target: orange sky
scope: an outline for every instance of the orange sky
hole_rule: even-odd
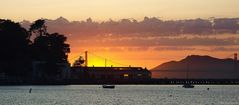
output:
[[[72,62],[80,55],[84,57],[84,51],[88,51],[89,53],[89,66],[105,66],[105,59],[107,59],[107,66],[130,66],[128,65],[135,66],[146,67],[150,69],[155,67],[162,63],[170,61],[175,60],[177,61],[182,59],[189,55],[208,55],[224,59],[227,58],[233,58],[233,54],[237,52],[238,52],[239,45],[233,45],[227,46],[221,45],[226,48],[228,47],[230,49],[226,50],[225,49],[219,50],[215,50],[222,47],[221,46],[213,45],[208,46],[202,45],[179,46],[180,49],[176,48],[173,48],[176,46],[156,46],[160,48],[156,50],[153,46],[147,48],[143,47],[136,48],[129,45],[130,46],[116,46],[112,43],[102,44],[98,45],[98,43],[95,43],[95,39],[90,39],[84,44],[85,43],[70,42],[71,43],[71,47],[72,53],[70,53],[69,58],[70,62]],[[207,36],[205,37],[219,38],[217,39],[224,38],[229,38],[233,37],[238,38],[238,36],[236,35],[225,35],[215,36],[211,35],[213,36]]]
[[[194,54],[197,55],[210,55],[214,57],[225,58],[229,56],[232,58],[232,56],[233,52],[218,52],[198,51],[139,51],[141,52],[137,51],[127,51],[123,52],[94,52],[94,54],[105,58],[107,59],[107,66],[112,66],[110,65],[117,66],[129,66],[127,65],[135,66],[146,67],[150,69],[157,66],[162,63],[167,62],[172,60],[176,60],[176,61],[184,58],[188,55]],[[90,54],[89,57],[89,66],[105,66],[105,59],[101,58],[95,56]],[[75,60],[73,59],[79,55],[79,53],[74,53],[74,52],[70,54],[69,59],[72,62]],[[83,51],[80,55],[84,56]],[[109,60],[113,60],[115,62],[113,62]]]
[[[172,60],[176,60],[177,61],[184,58],[188,55],[209,55],[215,57],[221,58],[225,58],[229,57],[232,58],[233,51],[231,52],[217,51],[213,52],[207,51],[164,51],[151,51],[153,50],[145,51],[130,51],[116,52],[104,51],[100,51],[88,50],[89,52],[94,54],[96,55],[89,54],[89,66],[105,66],[105,59],[107,59],[107,66],[112,66],[110,65],[117,66],[129,66],[127,65],[135,66],[146,67],[150,69],[162,63],[167,62]],[[72,52],[69,57],[70,62],[73,62],[79,54],[80,55],[84,56],[83,50],[82,49],[81,52]],[[113,62],[109,60],[113,60],[115,62]],[[95,49],[97,48],[92,48]],[[101,57],[96,57],[99,56]]]
[[[123,18],[141,20],[146,16],[151,17],[156,17],[165,20],[189,19],[202,18],[206,19],[212,17],[218,17],[216,18],[225,17],[229,18],[232,17],[239,17],[239,0],[1,0],[0,7],[1,18],[10,19],[17,21],[28,20],[33,21],[40,18],[55,19],[62,15],[70,21],[83,20],[90,17],[95,21],[106,21],[110,19],[119,20]],[[114,66],[129,66],[127,65],[136,66],[140,66],[150,68],[152,68],[164,62],[172,60],[179,60],[191,54],[206,55],[210,55],[215,57],[224,58],[238,51],[238,47],[237,42],[239,42],[235,35],[233,36],[224,35],[219,36],[211,36],[214,38],[208,38],[209,36],[201,39],[196,37],[193,40],[181,38],[177,38],[172,40],[168,39],[165,40],[160,37],[155,40],[148,36],[143,39],[131,37],[129,39],[120,37],[112,38],[108,38],[91,37],[87,39],[81,39],[79,35],[74,35],[69,32],[64,32],[64,25],[61,29],[56,30],[68,35],[68,41],[71,45],[71,52],[69,55],[70,62],[73,62],[77,56],[87,50],[92,53],[120,63],[112,63],[108,59],[107,66],[113,65]],[[222,43],[227,43],[231,41],[235,41],[236,45],[219,45],[221,46],[213,45],[204,45],[203,42],[198,45],[185,45],[177,46],[177,43],[184,43],[183,40],[187,40],[189,44],[196,40],[206,40],[210,42],[210,40],[217,42],[217,38],[222,37],[223,36],[229,37],[228,39],[222,40]],[[89,55],[89,65],[101,66],[105,66],[105,61],[106,60]],[[155,46],[152,42],[159,44],[159,46]],[[171,45],[170,42],[177,41]],[[140,43],[140,41],[146,41]]]

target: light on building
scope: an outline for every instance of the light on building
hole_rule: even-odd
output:
[[[137,76],[142,76],[142,74],[137,74]]]
[[[130,76],[127,74],[122,75],[125,77],[126,77]]]

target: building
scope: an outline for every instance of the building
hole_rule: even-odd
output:
[[[87,58],[88,60],[87,54],[87,50],[85,53],[85,59],[84,61],[83,57],[79,57],[79,59],[75,61],[75,62],[71,68],[71,79],[73,80],[77,80],[81,81],[82,80],[88,80],[107,81],[127,81],[136,80],[136,81],[140,80],[144,80],[151,79],[151,72],[145,68],[139,67],[130,67],[132,66],[126,67],[88,67]]]
[[[57,63],[54,65],[54,69],[56,69],[60,72],[54,73],[57,75],[52,76],[54,75],[48,76],[50,75],[44,72],[47,70],[49,70],[49,67],[46,66],[50,66],[46,63],[48,62],[42,61],[35,61],[32,63],[33,71],[32,77],[33,81],[47,80],[58,81],[68,80],[70,77],[70,69],[71,71],[70,64],[68,62],[62,63]]]
[[[137,80],[150,79],[151,77],[151,72],[145,68],[144,69],[141,67],[73,67],[75,66],[71,67],[72,71],[71,72],[71,78],[76,79],[90,79],[107,80],[118,80],[116,81],[125,80]]]

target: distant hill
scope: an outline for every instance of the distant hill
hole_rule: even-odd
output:
[[[189,74],[189,78],[219,78],[217,79],[239,78],[239,62],[237,59],[236,61],[233,59],[220,59],[208,56],[192,55],[191,55],[179,61],[172,61],[164,63],[152,69],[153,77],[160,78],[186,78],[186,74],[187,70]]]

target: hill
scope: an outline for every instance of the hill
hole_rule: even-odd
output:
[[[204,78],[211,79],[229,79],[239,78],[239,69],[238,64],[239,66],[239,62],[238,60],[230,59],[221,59],[208,56],[192,55],[191,55],[179,61],[172,61],[164,63],[152,69],[153,77],[160,78],[186,78],[186,74],[188,70],[188,78],[193,78],[200,79]]]

